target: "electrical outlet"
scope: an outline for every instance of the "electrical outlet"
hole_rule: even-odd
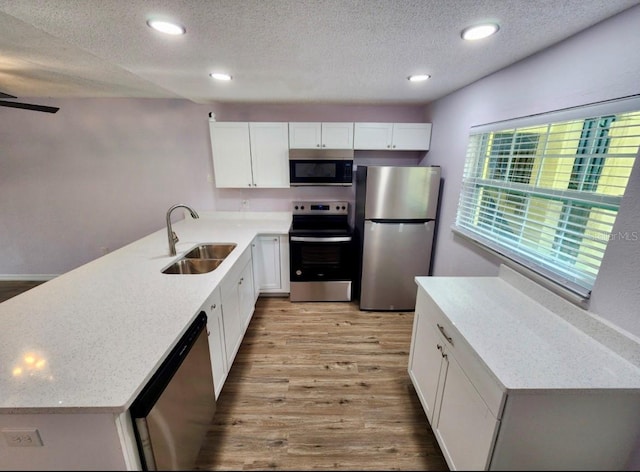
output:
[[[34,428],[29,429],[3,429],[2,432],[9,447],[29,447],[44,446],[38,430]]]

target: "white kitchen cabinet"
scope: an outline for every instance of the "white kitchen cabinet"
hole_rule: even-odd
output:
[[[216,187],[221,188],[289,188],[288,139],[288,127],[286,122],[218,122],[210,120],[210,131]]]
[[[474,386],[460,367],[456,358],[456,349],[462,348],[460,341],[451,337],[447,332],[443,323],[429,315],[427,303],[424,296],[419,295],[416,306],[409,366],[409,372],[428,419],[450,467],[455,470],[485,470],[488,466],[495,432],[499,423]],[[499,392],[499,386],[493,384],[493,388]],[[491,383],[493,379],[485,378],[485,382]],[[499,393],[498,405],[502,399]]]
[[[217,287],[211,294],[203,305],[201,311],[207,312],[207,330],[209,345],[209,350],[213,375],[216,399],[218,398],[222,389],[228,373],[227,358],[224,337],[224,329],[220,291]]]
[[[621,388],[621,384],[634,385],[640,375],[638,369],[543,307],[497,278],[477,277],[417,277],[418,289],[408,367],[408,373],[450,470],[625,470],[640,434],[640,392],[637,387]]]
[[[249,246],[243,253],[222,281],[220,287],[224,333],[225,349],[228,369],[230,370],[253,312],[254,308],[251,250]]]
[[[265,234],[256,236],[252,244],[252,251],[255,289],[259,293],[272,293],[276,294],[289,292],[289,288],[290,282],[289,278],[288,235]]]
[[[354,123],[354,149],[361,150],[428,150],[430,145],[431,131],[431,123],[386,123],[364,122],[365,123]]]
[[[238,293],[241,319],[242,321],[242,333],[243,337],[253,314],[256,300],[254,286],[252,260],[248,260],[244,265],[238,284]],[[251,251],[249,247],[249,254]]]
[[[354,126],[353,122],[289,122],[289,148],[294,149],[315,149],[319,148],[334,149],[353,149]]]

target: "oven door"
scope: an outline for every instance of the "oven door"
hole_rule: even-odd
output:
[[[351,235],[333,236],[303,236],[290,234],[289,240],[290,258],[290,301],[351,301],[351,290],[355,269],[354,247]]]

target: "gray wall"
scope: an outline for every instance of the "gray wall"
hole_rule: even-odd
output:
[[[424,163],[442,165],[445,182],[441,216],[434,262],[434,275],[497,275],[499,261],[475,246],[453,235],[450,229],[455,220],[469,130],[471,126],[636,94],[640,93],[640,5],[597,25],[553,47],[494,74],[431,104],[427,109],[427,117],[433,124],[431,148]],[[610,240],[592,296],[591,310],[621,328],[640,337],[640,318],[638,310],[640,303],[640,179],[640,158],[636,163],[615,225],[614,234],[621,232],[629,236]]]

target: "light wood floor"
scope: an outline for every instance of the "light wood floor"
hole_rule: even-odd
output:
[[[356,303],[292,303],[286,298],[260,298],[253,317],[217,404],[217,411],[195,468],[208,470],[448,470],[407,373],[407,366],[414,312],[361,312]]]
[[[292,303],[286,298],[261,297],[217,404],[217,411],[198,458],[196,469],[207,470],[449,470],[431,430],[407,373],[407,367],[413,318],[413,312],[361,312],[356,303]],[[0,282],[0,302],[35,286],[40,282]]]

